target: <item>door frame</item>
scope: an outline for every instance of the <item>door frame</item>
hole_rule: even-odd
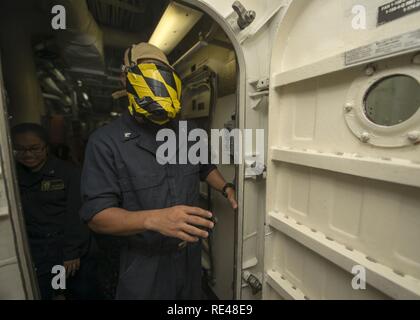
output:
[[[6,147],[1,149],[2,159],[4,167],[7,195],[9,204],[16,204],[9,206],[11,211],[10,215],[12,221],[15,239],[17,255],[27,298],[30,299],[36,299],[40,296],[35,274],[31,264],[31,260],[26,233],[21,231],[24,230],[24,223],[23,216],[20,204],[20,199],[15,170],[13,164],[11,143],[9,133],[8,119],[3,90],[3,79],[0,74],[0,94],[4,97],[0,102],[0,125],[0,139],[1,145]],[[245,58],[242,46],[228,22],[220,13],[203,0],[177,0],[177,2],[183,3],[191,7],[199,9],[209,15],[222,29],[225,32],[232,44],[236,55],[238,71],[237,82],[237,103],[236,107],[237,115],[237,126],[240,130],[245,129],[245,122],[244,109],[246,105],[246,71]],[[237,198],[239,206],[235,218],[235,246],[234,258],[234,299],[241,299],[242,283],[243,241],[243,231],[244,211],[243,207],[244,193],[245,169],[244,163],[236,166],[237,188]]]
[[[5,183],[5,189],[10,220],[11,222],[17,259],[24,291],[26,299],[39,299],[39,289],[37,283],[35,272],[33,268],[26,231],[25,223],[21,206],[21,202],[16,173],[15,170],[8,117],[6,105],[6,97],[4,89],[3,72],[2,66],[1,51],[0,54],[0,159],[3,170],[3,175]]]
[[[177,2],[183,3],[191,7],[196,8],[206,13],[220,26],[232,43],[237,60],[237,102],[236,106],[237,122],[237,127],[241,130],[245,129],[245,123],[244,110],[246,103],[246,74],[245,59],[242,47],[233,31],[225,18],[220,15],[216,10],[207,3],[202,0],[177,0]],[[238,208],[235,218],[235,228],[234,237],[235,241],[234,248],[234,289],[233,291],[235,300],[241,300],[242,282],[243,245],[244,208],[243,210],[245,170],[244,163],[236,166],[235,172],[236,180]]]

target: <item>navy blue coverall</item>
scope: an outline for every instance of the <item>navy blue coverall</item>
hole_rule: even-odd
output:
[[[216,166],[209,164],[170,164],[162,165],[157,162],[156,153],[159,145],[156,139],[156,133],[161,127],[148,122],[140,124],[126,111],[120,118],[105,126],[96,130],[91,136],[87,146],[82,176],[82,187],[83,203],[81,214],[84,221],[89,221],[98,213],[107,208],[117,207],[132,211],[136,211],[167,208],[178,205],[199,206],[199,181],[205,179]],[[117,299],[201,299],[201,243],[189,244],[181,250],[178,245],[181,240],[164,236],[157,232],[147,231],[127,238],[126,244],[121,251],[119,280],[116,295]],[[178,133],[179,121],[172,121],[168,127]]]
[[[94,280],[96,264],[92,255],[96,247],[88,229],[82,222],[79,215],[79,210],[81,206],[80,185],[80,169],[67,162],[50,155],[41,170],[34,172],[17,163],[17,172],[23,212],[33,262],[37,276],[42,299],[53,299],[54,291],[51,285],[51,280],[54,275],[51,273],[53,265],[63,265],[64,261],[72,260],[77,258],[81,259],[80,269],[76,272],[75,276],[67,279],[67,296],[76,299],[92,299],[96,297],[96,285]]]

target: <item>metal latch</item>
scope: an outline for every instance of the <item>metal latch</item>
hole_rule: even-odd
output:
[[[242,30],[249,26],[254,20],[256,16],[256,12],[252,10],[246,10],[244,6],[242,5],[240,1],[235,1],[232,6],[232,7],[237,14],[238,16],[237,23],[240,29]]]
[[[248,179],[265,179],[266,177],[266,168],[265,164],[259,162],[254,160],[245,160],[245,178]]]
[[[258,277],[247,271],[245,271],[242,273],[242,277],[245,282],[251,287],[253,295],[255,295],[262,290],[262,286],[261,282],[258,278]]]

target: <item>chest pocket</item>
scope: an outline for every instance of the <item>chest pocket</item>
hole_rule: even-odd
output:
[[[64,181],[60,179],[56,179],[52,180],[42,180],[38,188],[32,194],[33,201],[40,204],[40,205],[43,210],[44,214],[51,216],[52,215],[57,215],[61,213],[66,209],[67,201],[66,186]]]
[[[126,177],[119,179],[119,182],[122,194],[122,206],[128,210],[147,210],[161,208],[166,196],[165,182],[164,184],[165,177],[164,172],[160,174],[143,174],[132,177]]]

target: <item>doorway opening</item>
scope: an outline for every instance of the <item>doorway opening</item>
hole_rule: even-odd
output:
[[[193,122],[203,130],[224,129],[232,130],[239,127],[239,65],[237,52],[225,28],[202,8],[192,7],[189,1],[180,3],[168,1],[122,1],[118,4],[99,0],[87,0],[76,6],[69,1],[61,1],[66,9],[69,30],[52,30],[51,25],[51,9],[46,1],[2,1],[2,59],[5,99],[5,108],[10,119],[9,128],[24,122],[38,123],[47,131],[51,154],[76,166],[83,166],[85,147],[90,135],[97,129],[110,123],[126,111],[128,103],[121,82],[121,65],[125,49],[135,43],[151,41],[161,46],[183,82],[181,118]],[[235,297],[235,269],[238,245],[237,241],[238,215],[233,212],[223,195],[211,190],[204,182],[200,184],[200,205],[213,212],[217,220],[217,226],[203,246],[202,261],[204,298],[231,299]],[[125,242],[120,238],[93,234],[99,248],[98,261],[98,273],[101,298],[113,300],[118,279],[119,251]],[[233,164],[218,165],[219,169],[227,181],[238,185],[238,166]],[[180,14],[175,18],[179,21],[191,19],[187,24],[170,24],[170,14]],[[164,25],[163,34],[159,34],[159,25]],[[25,211],[21,215],[25,221]]]

